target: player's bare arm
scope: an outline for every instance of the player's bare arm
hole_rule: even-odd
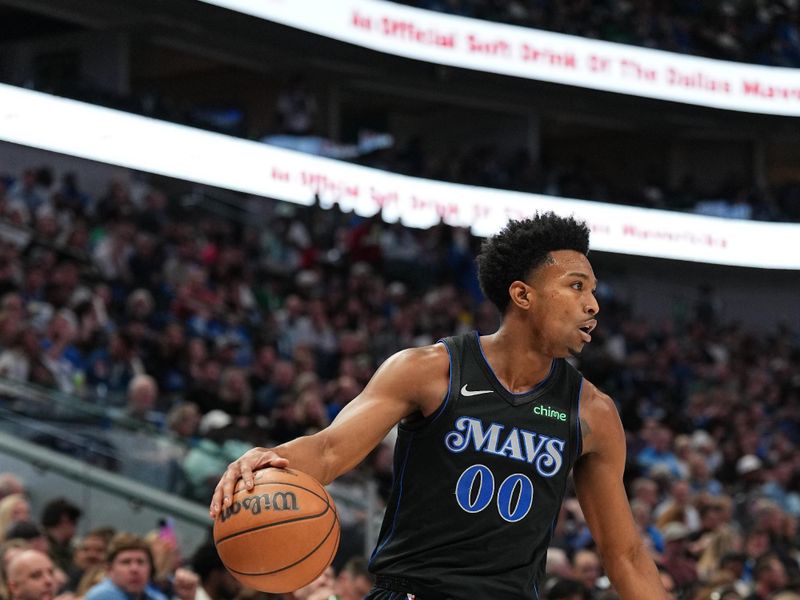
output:
[[[427,416],[437,409],[447,392],[449,372],[449,357],[443,345],[437,344],[427,347],[407,349],[397,353],[384,362],[361,393],[346,405],[329,427],[313,435],[301,437],[271,449],[258,447],[250,450],[229,466],[217,485],[211,501],[210,515],[215,518],[218,511],[228,506],[235,486],[239,479],[243,479],[247,488],[252,488],[257,470],[269,466],[281,468],[291,466],[309,474],[325,484],[356,466],[386,435],[399,421],[417,413]]]
[[[636,528],[624,487],[623,478],[626,456],[625,434],[617,410],[611,398],[601,392],[589,382],[585,382],[582,390],[580,419],[583,441],[583,453],[574,468],[575,485],[578,498],[610,579],[623,600],[655,600],[666,597],[654,563]]]

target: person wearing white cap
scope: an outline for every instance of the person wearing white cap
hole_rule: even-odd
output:
[[[743,476],[748,476],[761,470],[763,466],[762,461],[757,456],[749,454],[743,456],[737,461],[736,470],[738,475]]]
[[[663,529],[663,536],[665,547],[662,563],[666,569],[672,576],[677,586],[683,588],[697,581],[697,573],[694,561],[688,557],[687,552],[688,539],[691,533],[689,528],[681,522],[670,522]]]

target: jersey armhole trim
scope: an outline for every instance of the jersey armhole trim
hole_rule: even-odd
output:
[[[576,454],[573,459],[573,464],[581,457],[583,449],[582,446],[582,431],[580,419],[580,411],[582,390],[584,381],[584,377],[581,377],[578,388],[578,391],[576,401],[576,413],[575,426],[576,438],[574,447],[576,448]]]
[[[436,412],[431,415],[429,423],[434,423],[443,413],[448,405],[451,398],[453,388],[454,368],[453,354],[448,344],[444,340],[440,340],[436,343],[440,343],[444,346],[448,353],[449,363],[449,369],[448,388],[445,397]]]
[[[411,432],[416,434],[423,435],[427,428],[437,421],[440,416],[444,413],[449,405],[454,390],[458,386],[454,386],[454,379],[458,377],[455,373],[456,368],[454,356],[449,345],[444,338],[436,342],[443,345],[447,351],[449,359],[449,369],[448,388],[441,403],[435,412],[426,417],[407,423],[401,421],[398,425],[399,430]]]

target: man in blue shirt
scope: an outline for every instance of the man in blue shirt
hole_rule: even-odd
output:
[[[107,556],[107,575],[105,579],[90,589],[86,595],[84,600],[167,600],[166,596],[150,585],[153,563],[152,552],[147,542],[142,538],[136,535],[128,533],[120,533],[113,538],[109,546]]]

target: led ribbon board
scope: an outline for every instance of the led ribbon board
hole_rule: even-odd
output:
[[[200,0],[211,4],[377,51],[432,63],[606,91],[716,108],[757,113],[800,116],[800,69],[766,67],[690,56],[473,19],[404,6],[380,0]]]
[[[203,184],[308,205],[318,196],[323,207],[338,202],[343,209],[368,217],[380,212],[383,220],[423,229],[444,221],[451,226],[468,227],[477,235],[489,235],[499,230],[510,218],[526,217],[544,209],[586,220],[592,229],[592,247],[600,251],[729,265],[782,269],[800,269],[800,224],[772,223],[733,220],[462,185],[410,177],[292,151],[19,88],[0,84],[0,140]]]

